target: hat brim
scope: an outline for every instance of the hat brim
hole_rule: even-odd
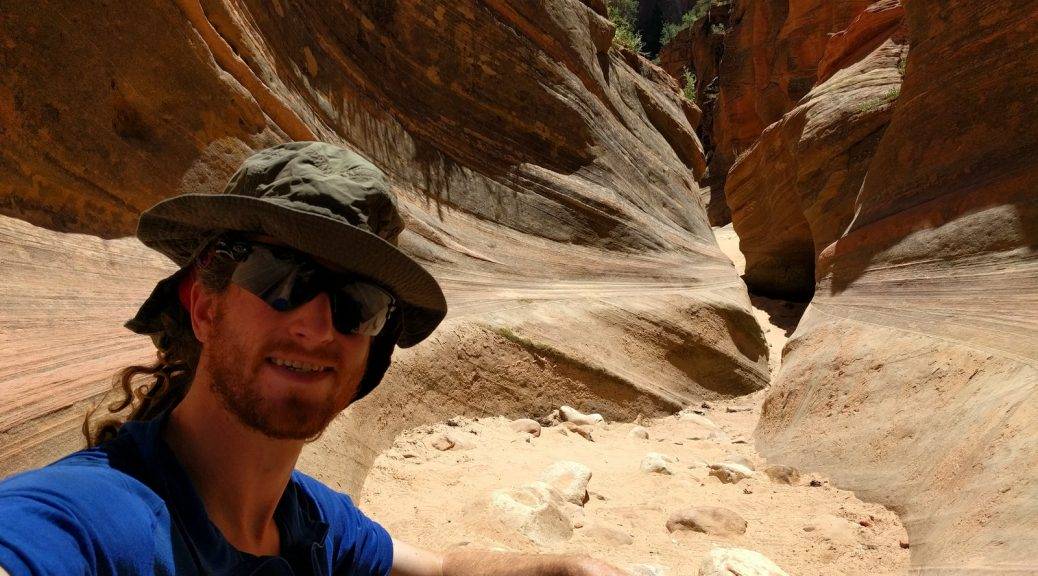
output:
[[[166,255],[181,267],[188,265],[215,235],[227,230],[269,235],[296,249],[326,260],[348,271],[370,279],[388,289],[396,296],[402,315],[403,326],[398,346],[407,348],[425,339],[446,316],[447,304],[438,282],[419,264],[392,244],[366,230],[330,216],[295,207],[290,202],[274,199],[222,194],[215,195],[187,194],[162,201],[141,215],[136,235],[144,244]]]

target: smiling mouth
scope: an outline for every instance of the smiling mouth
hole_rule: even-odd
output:
[[[283,367],[296,372],[305,373],[319,373],[333,370],[332,366],[317,365],[299,361],[290,360],[274,357],[268,357],[267,360],[277,366]]]

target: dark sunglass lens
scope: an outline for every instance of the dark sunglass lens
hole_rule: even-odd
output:
[[[332,293],[333,318],[336,330],[345,334],[355,334],[375,336],[383,329],[391,309],[393,298],[384,290],[374,285],[363,282],[353,282]]]
[[[232,282],[259,297],[277,310],[282,311],[288,310],[298,305],[293,296],[295,281],[298,271],[298,265],[294,262],[278,258],[270,251],[259,245],[255,245],[248,257],[235,268],[231,278]]]

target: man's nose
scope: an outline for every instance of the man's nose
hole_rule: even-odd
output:
[[[330,299],[327,293],[322,292],[308,302],[290,311],[291,320],[290,325],[290,332],[296,337],[311,342],[317,343],[334,341],[335,331],[331,308]]]

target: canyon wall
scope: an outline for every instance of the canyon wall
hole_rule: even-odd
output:
[[[356,491],[373,456],[402,428],[459,414],[538,415],[567,402],[617,418],[672,412],[694,400],[744,394],[768,383],[767,351],[744,286],[712,237],[696,182],[706,169],[702,147],[692,128],[700,111],[681,97],[677,82],[642,57],[611,47],[613,31],[602,2],[501,0],[452,2],[239,2],[184,0],[166,4],[122,0],[97,7],[55,2],[5,6],[0,21],[0,203],[5,304],[0,325],[0,474],[44,463],[74,447],[81,408],[107,388],[110,371],[150,355],[148,339],[125,334],[119,326],[170,266],[129,239],[138,211],[174,193],[220,191],[231,171],[252,151],[288,139],[318,139],[343,144],[365,155],[389,174],[408,225],[400,246],[425,264],[444,285],[451,311],[440,331],[415,349],[401,350],[381,389],[351,409],[307,454],[320,450],[341,454],[342,468],[310,470],[338,487]]]
[[[660,59],[673,74],[676,62],[685,62],[695,71],[697,78],[697,99],[704,104],[705,117],[699,132],[709,151],[709,174],[705,183],[711,188],[709,209],[712,225],[724,225],[731,219],[725,202],[727,174],[737,158],[748,150],[765,128],[778,120],[804,97],[819,80],[819,67],[831,35],[842,30],[870,4],[870,0],[815,0],[797,1],[734,0],[712,8],[707,18],[702,19],[671,46],[661,51]]]
[[[766,402],[757,437],[759,447],[771,460],[826,472],[839,484],[899,512],[909,533],[914,573],[1023,574],[1037,571],[1033,553],[1038,547],[1038,449],[1033,441],[1038,412],[1038,131],[1034,118],[1038,95],[1038,7],[1032,2],[978,3],[948,0],[905,3],[907,58],[893,3],[877,2],[831,40],[819,69],[822,81],[782,120],[770,126],[730,171],[727,191],[747,259],[747,280],[753,288],[800,295],[814,286],[814,297],[784,353],[781,370]]]

